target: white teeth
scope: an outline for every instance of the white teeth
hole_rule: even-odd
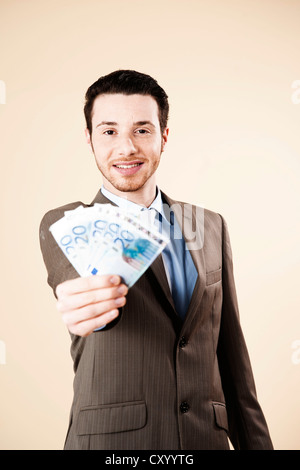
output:
[[[139,164],[132,164],[130,165],[116,165],[117,168],[126,169],[132,168],[141,165]]]

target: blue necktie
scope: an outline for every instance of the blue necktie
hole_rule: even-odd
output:
[[[159,231],[166,235],[170,238],[170,242],[165,248],[162,253],[163,259],[166,265],[169,277],[171,291],[175,308],[180,317],[184,319],[186,313],[188,308],[198,274],[189,251],[186,248],[185,241],[175,217],[171,211],[170,216],[170,223],[159,213],[154,209],[156,212],[156,225],[158,224]]]

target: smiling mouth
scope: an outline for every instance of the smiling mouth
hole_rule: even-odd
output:
[[[132,177],[140,171],[144,164],[144,162],[138,161],[133,161],[129,162],[118,162],[114,164],[113,165],[114,170],[120,175],[124,177]]]
[[[132,164],[128,163],[129,164],[117,164],[113,165],[114,167],[122,169],[128,169],[140,166],[141,165],[143,164],[141,163],[136,163]]]

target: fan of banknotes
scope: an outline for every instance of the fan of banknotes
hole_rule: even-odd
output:
[[[78,206],[75,210],[65,212],[63,217],[50,226],[50,230],[58,245],[81,277],[99,274],[118,274],[130,288],[148,268],[155,259],[163,250],[169,241],[155,226],[154,221],[155,211],[140,211],[136,213],[132,213],[111,204],[95,204],[91,207]]]

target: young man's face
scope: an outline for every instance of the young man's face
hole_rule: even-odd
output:
[[[147,185],[154,184],[155,172],[159,164],[164,145],[167,141],[168,128],[161,135],[158,112],[158,106],[154,98],[142,95],[104,94],[97,97],[94,102],[92,117],[92,136],[86,131],[87,139],[94,153],[97,165],[103,176],[104,186],[109,190],[116,189],[122,192],[130,192],[137,191]]]

